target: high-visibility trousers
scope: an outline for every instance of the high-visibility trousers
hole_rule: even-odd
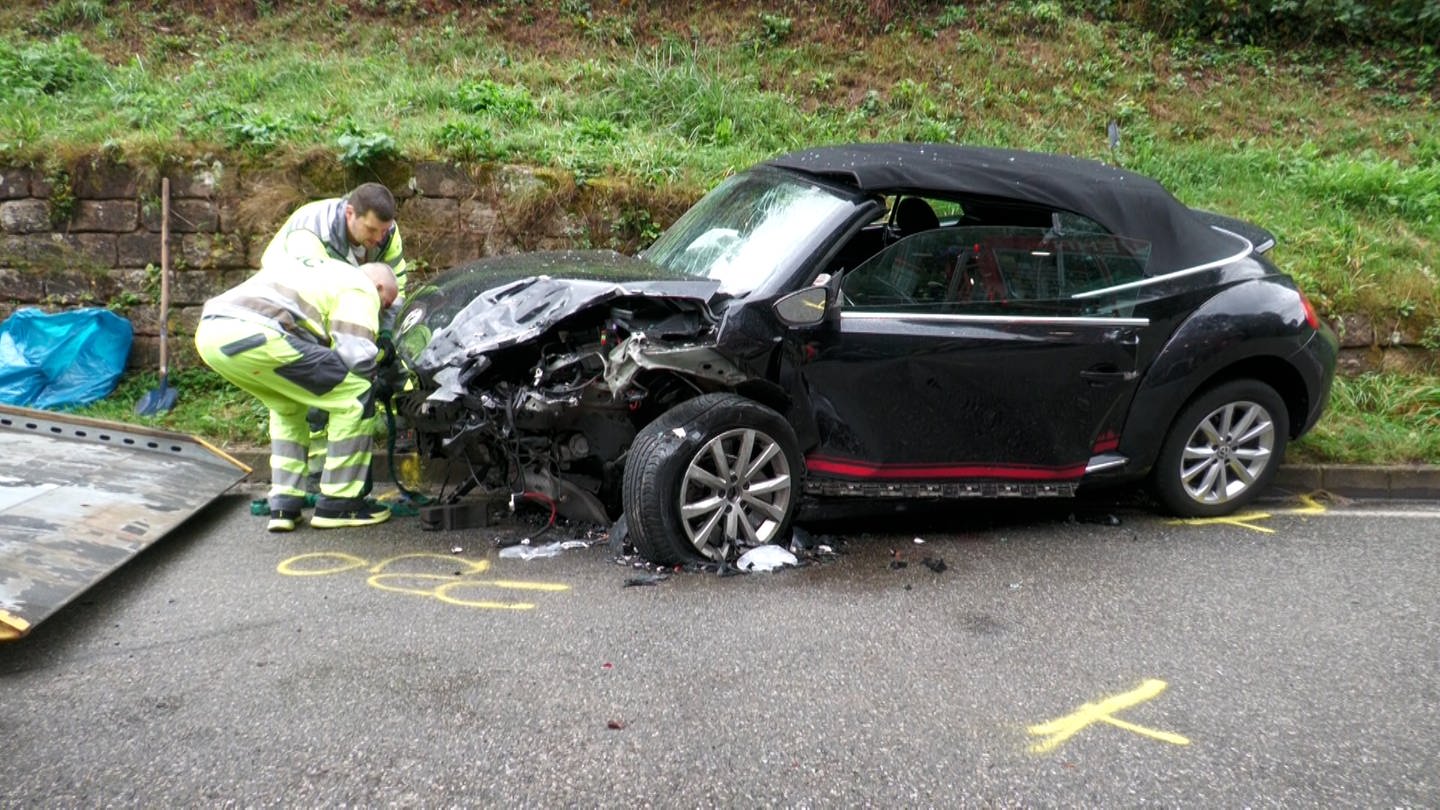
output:
[[[327,445],[320,485],[320,500],[361,498],[366,488],[373,448],[374,410],[372,381],[349,371],[339,356],[330,349],[258,324],[227,317],[202,318],[195,337],[196,347],[205,363],[226,379],[256,397],[270,410],[271,469],[270,508],[276,510],[298,511],[303,504],[311,432],[305,416],[311,407],[328,413]]]
[[[305,486],[307,494],[317,492],[319,482],[324,470],[326,458],[328,413],[317,408],[310,408],[307,414],[307,421],[309,428],[309,443],[308,472]],[[378,410],[371,419],[370,432],[372,436],[379,436],[385,428]]]

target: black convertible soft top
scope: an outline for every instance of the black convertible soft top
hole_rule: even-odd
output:
[[[910,192],[943,195],[975,195],[1037,203],[1088,217],[1118,235],[1146,240],[1152,245],[1148,274],[1157,275],[1231,258],[1245,248],[1242,240],[1211,227],[1152,178],[1098,162],[1049,153],[942,144],[871,143],[805,149],[768,160],[765,165],[796,171],[870,192]]]

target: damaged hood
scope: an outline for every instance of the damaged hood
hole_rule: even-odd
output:
[[[676,299],[685,308],[707,313],[720,282],[684,276],[641,259],[633,258],[611,251],[564,251],[489,258],[456,268],[415,293],[399,315],[396,342],[399,353],[417,374],[440,383],[484,354],[534,340],[561,321],[594,306],[628,297]]]

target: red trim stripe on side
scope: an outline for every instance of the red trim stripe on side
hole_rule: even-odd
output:
[[[980,478],[1014,480],[1061,480],[1082,478],[1085,471],[1085,463],[1062,467],[1049,467],[1030,465],[979,465],[877,464],[823,456],[808,456],[806,460],[807,472],[861,479],[976,479]]]

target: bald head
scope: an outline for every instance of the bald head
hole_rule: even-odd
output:
[[[361,265],[360,269],[375,285],[381,301],[382,309],[390,307],[398,295],[398,286],[393,270],[389,265],[381,262],[372,262]]]

